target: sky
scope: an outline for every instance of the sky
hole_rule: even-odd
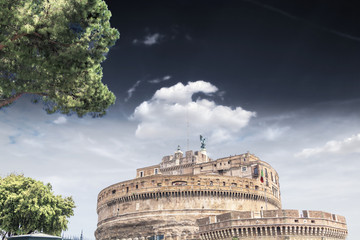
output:
[[[183,151],[200,149],[199,134],[207,138],[207,152],[212,159],[249,152],[272,165],[280,176],[282,204],[284,209],[321,210],[342,215],[347,219],[349,234],[348,240],[355,240],[360,234],[360,210],[357,202],[360,197],[360,186],[358,178],[360,150],[360,56],[359,3],[337,0],[289,1],[285,0],[189,1],[147,1],[143,0],[123,1],[107,0],[107,4],[112,13],[111,24],[120,31],[120,38],[111,49],[103,66],[103,81],[117,97],[116,104],[110,107],[106,116],[97,119],[56,114],[46,115],[42,105],[30,103],[32,96],[23,97],[10,107],[0,110],[0,177],[16,172],[52,184],[55,194],[73,197],[77,206],[65,236],[79,236],[82,230],[86,239],[93,240],[97,222],[96,206],[97,194],[104,188],[115,183],[134,178],[137,168],[158,164],[163,156],[173,154],[179,144]]]

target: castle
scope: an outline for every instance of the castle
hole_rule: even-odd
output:
[[[98,224],[95,236],[97,240],[164,240],[200,239],[204,240],[223,239],[229,240],[246,239],[262,239],[325,240],[345,239],[347,235],[347,225],[343,216],[320,211],[310,211],[286,210],[282,209],[279,176],[275,169],[254,155],[249,153],[212,160],[207,156],[204,143],[200,151],[187,151],[184,155],[180,148],[172,155],[163,157],[161,164],[137,169],[136,178],[109,186],[99,193],[97,202]]]

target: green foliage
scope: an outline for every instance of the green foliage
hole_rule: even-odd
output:
[[[48,113],[60,112],[65,114],[76,113],[80,116],[90,113],[94,116],[103,116],[107,108],[115,102],[115,96],[102,82],[102,69],[101,64],[105,59],[110,47],[114,45],[119,36],[118,31],[110,26],[110,19],[111,15],[104,0],[0,0],[0,107],[7,105],[12,102],[16,94],[30,93],[42,96]]]
[[[12,174],[4,178],[0,179],[0,231],[11,236],[13,235],[26,234],[30,233],[36,230],[46,233],[60,236],[62,230],[67,230],[68,217],[73,216],[73,210],[75,207],[74,201],[71,197],[63,198],[59,195],[55,196],[53,192],[50,184],[45,185],[41,182],[22,175]]]

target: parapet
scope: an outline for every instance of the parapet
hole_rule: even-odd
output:
[[[342,216],[321,211],[317,211],[305,210],[301,211],[295,210],[283,210],[264,210],[259,212],[249,211],[234,211],[227,213],[209,217],[198,219],[197,222],[201,239],[224,239],[229,236],[234,238],[261,237],[269,237],[266,239],[275,239],[276,236],[298,236],[302,235],[326,237],[331,237],[331,239],[345,239],[347,235],[347,227],[345,218]]]

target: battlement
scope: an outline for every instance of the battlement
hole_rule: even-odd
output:
[[[272,192],[272,189],[263,185],[258,181],[253,179],[211,175],[184,175],[180,176],[176,175],[170,176],[154,175],[149,177],[138,178],[118,183],[110,186],[101,191],[98,196],[98,210],[116,203],[121,202],[139,201],[142,199],[159,198],[164,196],[169,197],[179,197],[183,196],[190,197],[227,197],[235,199],[247,199],[260,201],[264,202],[266,197],[266,202],[277,207],[275,208],[281,208],[281,204],[280,197]],[[265,202],[263,206],[265,209]]]
[[[345,239],[347,232],[346,219],[342,216],[321,211],[313,211],[305,210],[301,211],[295,210],[264,210],[259,212],[251,211],[236,212],[236,211],[209,217],[198,219],[197,222],[201,239],[207,240],[214,239],[242,238],[249,239],[265,237],[267,239],[277,239],[280,237],[289,237],[283,239],[290,239],[291,236],[308,236],[308,238],[316,236],[321,237],[328,237],[336,239]]]
[[[188,151],[184,154],[179,150],[174,153],[174,155],[164,156],[160,164],[137,169],[136,179],[155,175],[210,175],[229,176],[261,180],[261,172],[263,172],[263,180],[265,185],[271,188],[271,192],[280,197],[280,190],[279,177],[276,171],[267,163],[261,160],[253,154],[247,153],[221,158],[214,160],[208,157],[204,151]]]

